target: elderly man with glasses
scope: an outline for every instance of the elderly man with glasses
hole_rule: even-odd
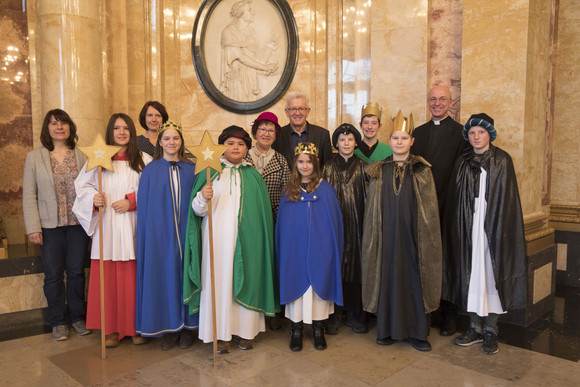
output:
[[[286,159],[289,165],[293,165],[294,150],[299,143],[306,142],[314,143],[319,150],[319,155],[320,167],[322,168],[325,162],[329,161],[332,157],[332,152],[329,131],[322,127],[310,124],[307,120],[310,110],[308,98],[304,93],[298,92],[290,92],[286,98],[286,105],[285,112],[290,122],[287,126],[282,127],[280,135],[272,145],[273,149],[282,154]]]

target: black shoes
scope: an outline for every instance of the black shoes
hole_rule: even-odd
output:
[[[476,332],[473,328],[469,328],[466,332],[459,336],[454,339],[454,344],[459,346],[468,347],[475,344],[483,342],[483,338],[482,334]]]
[[[432,348],[430,343],[427,341],[417,339],[413,338],[408,338],[404,340],[406,341],[415,349],[424,352],[431,351]]]
[[[326,334],[332,335],[336,335],[340,332],[339,331],[341,325],[341,321],[340,318],[337,314],[337,312],[336,312],[330,316],[325,322],[325,325],[321,320],[321,323],[324,329],[324,324],[326,327]],[[314,327],[314,323],[313,321],[313,325]]]
[[[296,323],[292,322],[292,327],[290,344],[289,347],[291,351],[298,352],[302,350],[303,344],[303,323],[301,322]]]
[[[390,336],[385,338],[380,339],[378,338],[376,339],[376,343],[380,345],[391,345],[395,342],[394,341]]]
[[[190,331],[186,329],[184,329],[178,334],[180,335],[179,342],[179,348],[181,349],[185,349],[189,348],[193,345],[194,341],[194,337],[193,332]]]
[[[268,325],[270,330],[275,331],[281,329],[282,325],[282,319],[277,313],[275,316],[269,319]]]
[[[163,337],[163,340],[161,344],[161,349],[163,350],[167,350],[171,349],[177,345],[179,340],[179,332],[174,332],[170,333],[166,333]]]
[[[497,353],[499,351],[498,346],[497,336],[495,333],[491,332],[487,331],[489,332],[484,332],[483,337],[483,339],[482,352],[489,355]]]
[[[443,324],[440,330],[440,335],[443,336],[450,336],[454,335],[457,331],[456,326],[456,322],[454,318],[453,317],[448,319],[443,323]]]
[[[325,341],[324,325],[322,321],[313,321],[312,328],[313,326],[314,348],[317,350],[324,350],[327,348],[326,339]]]

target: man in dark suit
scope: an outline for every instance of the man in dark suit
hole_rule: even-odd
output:
[[[281,129],[281,133],[271,147],[286,158],[289,166],[293,166],[294,150],[299,143],[306,142],[310,142],[315,144],[319,151],[319,155],[320,167],[322,168],[325,162],[329,161],[332,157],[332,151],[329,131],[322,127],[310,124],[307,120],[310,110],[308,98],[304,93],[298,92],[290,92],[286,98],[286,106],[285,111],[290,123]]]
[[[469,145],[462,135],[463,126],[455,121],[448,115],[452,102],[450,90],[447,86],[437,85],[432,87],[428,94],[428,106],[432,117],[430,121],[418,127],[413,131],[414,143],[411,149],[412,155],[421,156],[433,165],[431,169],[436,187],[440,218],[443,218],[447,188],[452,178],[452,173],[456,159],[462,154]],[[442,324],[440,332],[441,336],[449,336],[456,333],[456,319],[457,311],[454,305],[442,300],[441,305]]]

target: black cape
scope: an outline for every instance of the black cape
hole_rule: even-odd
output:
[[[490,149],[482,155],[476,155],[471,147],[458,158],[454,170],[454,179],[450,182],[445,216],[443,236],[446,242],[442,244],[444,249],[442,298],[466,309],[471,268],[472,247],[471,238],[474,202],[478,194],[479,187],[480,165],[487,171],[486,195],[487,205],[487,212],[484,226],[488,241],[497,290],[504,310],[521,309],[526,306],[527,294],[526,257],[524,227],[516,176],[512,160],[508,153],[490,144]]]
[[[363,220],[365,204],[367,176],[364,170],[367,163],[354,154],[346,163],[343,157],[338,154],[323,167],[323,178],[327,181],[336,189],[338,201],[341,210],[344,228],[344,248],[341,266],[341,272],[343,284],[343,296],[345,307],[348,311],[357,313],[362,311],[361,286],[361,259]]]

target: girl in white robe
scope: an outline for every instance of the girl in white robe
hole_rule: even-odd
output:
[[[99,268],[100,248],[98,207],[103,207],[103,248],[105,295],[105,328],[107,347],[117,347],[121,338],[132,335],[134,344],[144,344],[145,339],[135,334],[136,264],[136,225],[137,221],[136,198],[140,174],[145,165],[151,161],[151,157],[138,150],[136,142],[136,131],[132,119],[126,114],[118,113],[111,116],[106,130],[106,144],[115,145],[121,148],[113,157],[114,172],[102,170],[102,193],[98,194],[98,167],[86,172],[86,164],[75,181],[76,195],[73,211],[81,225],[92,239],[91,264],[87,313],[87,325],[94,329],[101,329],[100,302],[100,273]]]

